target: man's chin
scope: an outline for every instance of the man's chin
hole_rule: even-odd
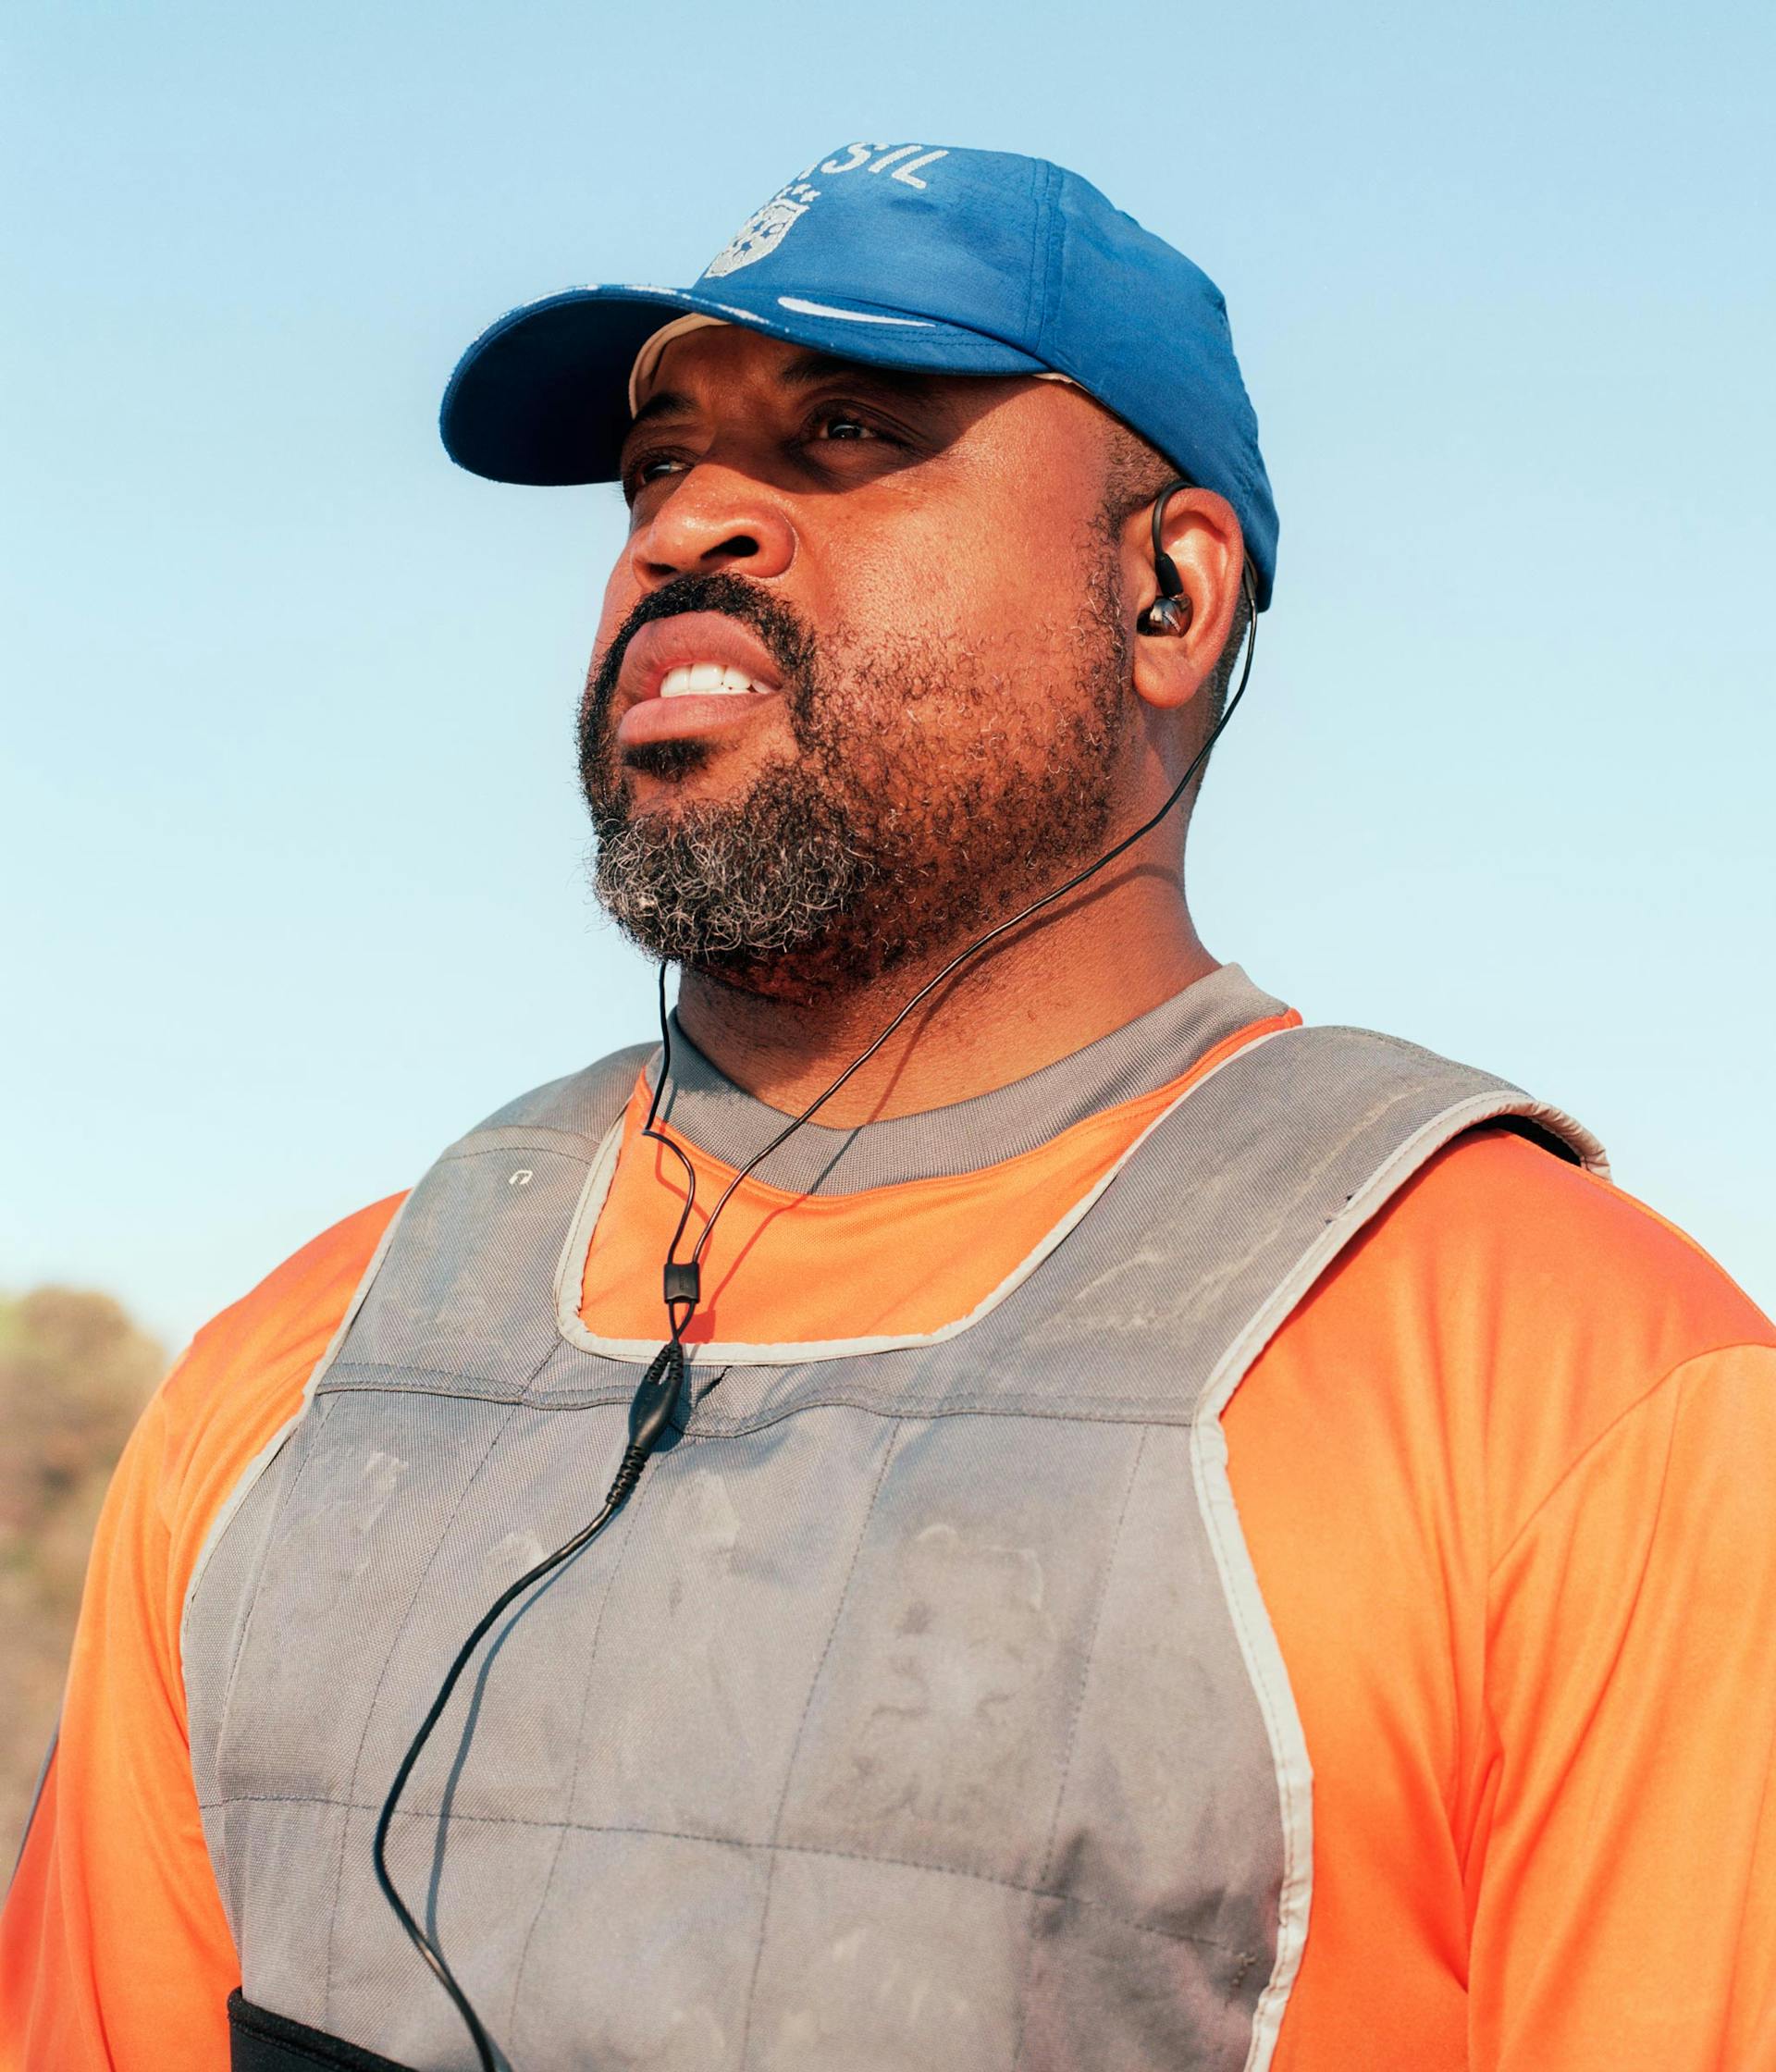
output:
[[[834,938],[848,934],[870,871],[840,805],[792,768],[772,768],[757,776],[740,796],[716,800],[628,780],[612,797],[596,781],[586,787],[597,840],[594,892],[614,922],[645,953],[699,971],[727,987],[782,999],[808,998],[845,960],[832,956]]]
[[[902,938],[857,931],[844,922],[820,938],[789,950],[763,953],[728,951],[689,956],[680,960],[685,971],[728,992],[791,1007],[810,1008],[832,1005],[863,993],[891,975],[906,958],[909,946]]]
[[[702,770],[711,758],[709,745],[700,739],[685,737],[637,744],[620,752],[619,762],[624,778],[643,777],[668,783],[678,783]]]

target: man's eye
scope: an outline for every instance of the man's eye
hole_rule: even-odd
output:
[[[880,440],[886,435],[853,410],[830,407],[817,413],[810,423],[809,430],[828,441],[858,441]]]
[[[820,408],[806,420],[800,437],[809,443],[878,443],[893,447],[905,443],[854,407],[832,404]],[[678,450],[652,449],[636,453],[624,466],[622,478],[625,498],[632,503],[648,487],[663,479],[684,472],[695,463],[695,457]]]
[[[667,475],[682,471],[686,463],[682,456],[672,452],[654,450],[642,452],[630,459],[623,466],[621,478],[625,500],[632,503],[643,489]]]

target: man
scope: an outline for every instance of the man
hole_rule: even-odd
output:
[[[319,1239],[201,1335],[142,1420],[101,1524],[60,1733],[5,1921],[4,2036],[20,2066],[1135,2067],[1684,2072],[1776,2066],[1776,1536],[1770,1523],[1776,1330],[1688,1241],[1610,1185],[1585,1130],[1511,1088],[1378,1036],[1311,1029],[1201,944],[1182,891],[1185,816],[1275,566],[1276,517],[1217,291],[1073,174],[1010,155],[857,142],[820,161],[754,216],[692,290],[580,290],[514,314],[472,348],[445,399],[445,441],[464,465],[512,481],[623,480],[633,524],[609,585],[579,730],[601,899],[635,941],[681,972],[669,1055],[642,1047],[520,1100],[453,1146],[410,1200],[369,1208]]]

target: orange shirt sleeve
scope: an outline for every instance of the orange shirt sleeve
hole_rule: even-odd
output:
[[[0,1921],[0,2064],[9,2072],[225,2071],[229,2054],[224,2003],[240,1975],[205,1844],[191,1766],[179,1639],[185,1590],[212,1521],[249,1464],[298,1409],[306,1382],[341,1319],[399,1199],[366,1209],[315,1240],[201,1333],[145,1411],[115,1474],[94,1536],[56,1747]]]
[[[1498,1130],[1465,1138],[1428,1165],[1317,1286],[1256,1363],[1227,1413],[1232,1482],[1314,1761],[1314,1893],[1306,1947],[1274,2063],[1285,2072],[1776,2072],[1776,1328],[1697,1249],[1626,1195]]]
[[[1494,1562],[1488,1638],[1486,1807],[1471,1849],[1470,2057],[1475,2072],[1771,2072],[1776,2066],[1776,1350],[1758,1345],[1714,1351],[1680,1363],[1615,1420],[1570,1468]]]

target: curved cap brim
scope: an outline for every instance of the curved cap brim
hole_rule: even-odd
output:
[[[631,370],[647,339],[675,316],[701,315],[855,361],[940,373],[1002,376],[1049,372],[1044,364],[995,338],[913,314],[832,303],[781,292],[760,297],[757,305],[702,290],[628,286],[592,286],[566,291],[514,310],[490,327],[464,353],[448,384],[439,416],[445,449],[461,466],[490,479],[539,487],[612,481],[631,419],[628,385]]]

